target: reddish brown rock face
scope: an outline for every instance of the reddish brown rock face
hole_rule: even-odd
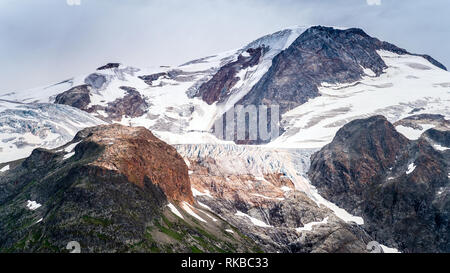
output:
[[[203,101],[209,104],[212,104],[217,101],[221,102],[228,97],[229,93],[228,93],[239,80],[239,77],[236,76],[240,70],[256,65],[259,61],[262,54],[263,48],[260,47],[255,49],[248,49],[247,52],[249,56],[247,57],[240,55],[236,61],[228,64],[224,66],[214,75],[212,79],[205,83],[200,86],[199,93],[198,95],[202,97]]]
[[[151,132],[143,127],[129,127],[116,124],[112,125],[104,125],[85,129],[79,132],[76,138],[82,138],[84,142],[93,142],[105,148],[96,160],[90,163],[90,165],[117,172],[126,176],[130,182],[135,184],[140,187],[145,187],[144,179],[147,177],[153,184],[157,185],[163,190],[169,201],[178,202],[186,201],[191,204],[194,204],[188,173],[188,169],[184,161],[174,148],[155,137]]]

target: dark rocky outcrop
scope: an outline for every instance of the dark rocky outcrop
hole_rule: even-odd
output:
[[[100,105],[95,105],[88,107],[90,103],[90,99],[91,85],[80,85],[82,86],[77,86],[56,96],[55,103],[69,105],[91,113],[98,111],[104,111],[106,115],[97,115],[97,117],[108,122],[113,120],[120,121],[124,116],[131,117],[138,117],[143,115],[147,111],[148,105],[144,98],[141,95],[135,88],[124,86],[119,87],[127,93],[123,98],[119,98],[111,102],[108,102],[106,106]]]
[[[153,82],[154,81],[160,78],[160,77],[168,75],[166,72],[160,72],[162,73],[157,73],[149,75],[138,76],[138,78],[139,78],[145,82],[147,84],[151,86]]]
[[[445,131],[439,130],[433,128],[423,132],[425,133],[421,136],[423,137],[428,140],[428,139],[432,141],[429,142],[434,142],[440,145],[445,147],[450,148],[450,130]]]
[[[361,119],[352,121],[339,130],[331,143],[327,145],[320,151],[312,156],[312,161],[309,175],[314,184],[318,186],[323,194],[328,197],[333,196],[333,200],[341,205],[345,203],[346,207],[354,209],[353,205],[362,201],[362,194],[368,185],[375,183],[380,178],[379,175],[384,173],[392,167],[398,159],[407,157],[407,148],[409,143],[408,139],[396,131],[394,127],[383,116],[375,116],[368,119]],[[351,195],[352,199],[348,200],[347,195]]]
[[[227,98],[232,87],[239,81],[239,77],[236,76],[239,71],[258,64],[263,53],[263,47],[259,47],[255,49],[251,48],[247,50],[248,56],[239,55],[237,60],[233,62],[227,64],[220,68],[218,72],[208,81],[204,83],[200,86],[199,90],[196,96],[200,97],[209,104],[216,102],[222,102],[226,98]]]
[[[66,246],[68,242],[75,241],[80,243],[82,252],[240,252],[259,251],[258,246],[227,223],[219,218],[208,223],[200,223],[180,207],[187,204],[202,218],[213,217],[197,209],[193,198],[186,164],[174,148],[159,140],[149,131],[141,127],[134,128],[118,125],[105,125],[85,129],[79,132],[71,143],[54,150],[36,149],[29,158],[8,164],[13,168],[5,173],[0,173],[0,252],[67,252]],[[177,208],[183,219],[174,214],[167,206],[169,201]],[[32,200],[42,205],[32,209],[27,207]],[[233,229],[237,231],[231,235],[224,229]]]
[[[87,112],[92,112],[100,110],[105,112],[108,117],[105,117],[100,115],[99,118],[109,121],[114,120],[121,120],[123,116],[132,117],[138,117],[143,115],[147,111],[148,105],[146,101],[136,89],[131,87],[121,86],[120,89],[125,90],[127,94],[122,98],[120,98],[108,103],[107,106],[93,105]]]
[[[103,70],[117,68],[120,66],[120,63],[109,63],[105,65],[98,68],[96,69],[99,70]]]
[[[433,148],[424,137],[412,142],[397,132],[391,123],[381,116],[352,121],[339,130],[332,142],[313,155],[309,174],[309,178],[323,196],[351,212],[364,218],[365,222],[364,228],[378,241],[406,252],[450,252],[449,223],[450,201],[449,157]],[[426,134],[436,134],[433,130]]]
[[[56,104],[62,104],[69,105],[76,108],[86,111],[87,111],[87,107],[90,103],[90,93],[91,89],[89,85],[85,84],[85,85],[76,86],[56,96],[55,101]]]
[[[429,125],[433,125],[436,127],[434,128],[439,128],[445,130],[450,130],[450,121],[445,119],[445,116],[444,116],[440,114],[428,114],[424,113],[426,114],[418,114],[409,116],[395,122],[393,125],[396,126],[400,125],[418,130],[422,130],[423,129],[422,125],[425,124]]]
[[[137,77],[143,81],[150,86],[155,86],[153,82],[161,78],[169,79],[180,82],[191,81],[193,80],[198,72],[193,72],[185,71],[178,69],[172,69],[166,72],[162,72],[148,75],[142,75]],[[162,84],[160,82],[159,86]]]

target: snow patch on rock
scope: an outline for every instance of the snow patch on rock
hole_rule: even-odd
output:
[[[240,211],[237,211],[235,215],[241,217],[246,217],[255,225],[261,227],[271,227],[273,226],[269,225],[262,221]]]
[[[174,214],[182,219],[184,219],[182,215],[172,203],[170,203],[166,206],[168,206],[172,213],[174,213]]]
[[[28,200],[27,203],[27,205],[26,205],[28,209],[33,210],[35,210],[41,207],[42,205],[38,203],[35,201]]]

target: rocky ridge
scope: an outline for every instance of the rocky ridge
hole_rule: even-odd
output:
[[[323,196],[352,213],[363,217],[365,221],[364,227],[376,240],[405,252],[449,252],[449,204],[450,176],[448,146],[439,149],[428,141],[430,137],[445,146],[444,139],[448,133],[434,129],[427,130],[418,140],[410,140],[396,131],[393,125],[380,115],[368,118],[352,121],[339,130],[332,142],[313,155],[309,172],[309,178]]]

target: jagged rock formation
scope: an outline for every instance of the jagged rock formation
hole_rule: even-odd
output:
[[[381,41],[368,35],[361,29],[352,28],[343,30],[328,27],[316,26],[306,30],[286,49],[275,56],[269,69],[260,79],[236,104],[241,105],[278,105],[280,109],[280,121],[283,114],[313,99],[322,95],[318,88],[325,84],[348,84],[357,82],[368,76],[373,77],[379,77],[388,67],[378,52],[383,51],[401,55],[421,56],[442,69],[446,67],[427,56],[412,54],[387,42]],[[209,104],[225,101],[233,92],[229,92],[238,80],[235,76],[237,70],[228,67],[235,67],[234,63],[230,63],[219,70],[210,81],[202,85],[200,89],[200,94],[205,102]],[[235,137],[235,142],[239,144],[257,144],[269,142],[263,139],[241,141]],[[255,120],[259,121],[259,113]]]
[[[434,126],[435,129],[447,131],[450,130],[450,121],[446,119],[444,115],[438,114],[418,114],[416,115],[412,115],[397,121],[393,124],[395,127],[400,126],[409,127],[413,129],[425,131],[423,127],[424,124]]]
[[[161,77],[164,76],[168,76],[168,73],[166,72],[160,72],[162,73],[158,73],[149,75],[139,76],[139,78],[143,80],[146,83],[151,86],[153,83],[153,81],[155,81]]]
[[[69,105],[87,112],[107,122],[116,121],[120,121],[124,118],[130,118],[139,117],[145,114],[149,106],[145,98],[137,88],[141,86],[129,81],[139,69],[128,67],[121,67],[119,63],[110,63],[106,65],[98,68],[96,72],[86,76],[81,84],[76,84],[73,79],[56,85],[57,86],[64,84],[69,83],[72,87],[66,91],[57,94],[48,98],[56,104],[62,104]],[[125,84],[132,84],[133,86],[122,85],[110,87],[113,82],[119,82]]]
[[[450,147],[450,129],[445,131],[443,131],[436,129],[433,128],[431,129],[426,130],[422,136],[424,138],[429,142],[441,146],[437,149],[441,150],[445,150],[444,151]]]
[[[448,150],[441,151],[435,148],[423,137],[415,141],[409,140],[395,130],[394,126],[381,116],[376,116],[366,119],[354,120],[339,130],[332,142],[313,155],[309,177],[322,195],[350,212],[363,217],[365,221],[365,229],[377,240],[406,252],[450,252],[449,223],[450,199],[448,194],[450,189],[450,171]],[[442,135],[433,129],[424,135]]]

